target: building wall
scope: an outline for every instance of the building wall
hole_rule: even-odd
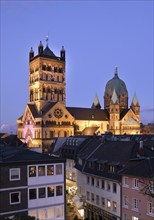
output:
[[[143,189],[143,183],[142,185],[143,178],[142,180],[135,177],[123,176],[122,181],[122,215],[124,220],[131,220],[129,219],[136,220],[152,220],[154,217],[154,203],[153,199],[149,197],[144,195],[141,192],[142,187]],[[150,215],[149,210],[149,203],[152,203],[153,205],[153,214],[151,213]],[[134,203],[135,203],[134,199],[136,199],[136,205],[137,207],[135,209]],[[137,183],[138,187],[135,187],[135,181],[139,182]],[[125,183],[127,182],[128,184]]]

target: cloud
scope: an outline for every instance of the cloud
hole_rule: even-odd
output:
[[[0,126],[0,132],[3,133],[16,134],[17,132],[17,126],[16,125],[2,124]]]
[[[154,108],[144,108],[140,111],[143,112],[154,112]]]

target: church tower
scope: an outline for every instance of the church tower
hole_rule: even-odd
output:
[[[50,102],[59,102],[63,104],[65,107],[66,101],[66,96],[65,69],[65,50],[63,46],[60,52],[60,57],[55,56],[55,55],[50,49],[48,45],[48,37],[46,40],[46,46],[44,50],[43,45],[41,41],[38,47],[38,54],[34,56],[34,52],[32,48],[31,49],[29,55],[29,104],[35,104],[37,108],[37,111],[40,112],[46,103]]]
[[[110,114],[109,121],[109,130],[114,134],[120,134],[120,107],[118,97],[116,93],[115,89],[114,89],[111,99],[110,103],[109,114]]]

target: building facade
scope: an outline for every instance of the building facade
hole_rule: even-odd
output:
[[[65,159],[55,158],[47,155],[43,155],[24,148],[18,147],[20,148],[5,146],[0,146],[1,153],[0,154],[0,217],[9,217],[13,218],[15,216],[27,216],[27,215],[36,217],[36,219],[43,219],[54,220],[58,219],[62,220],[66,219],[66,209],[65,202],[66,198],[65,189]]]
[[[140,134],[140,105],[135,94],[129,109],[128,106],[128,93],[126,85],[119,77],[117,66],[115,69],[114,77],[106,83],[104,95],[104,109],[102,109],[97,95],[92,104],[91,108],[69,107],[66,106],[66,65],[65,50],[63,46],[60,52],[60,57],[56,56],[50,49],[47,42],[46,48],[44,49],[41,41],[38,47],[38,54],[34,56],[34,52],[31,48],[29,55],[29,101],[22,116],[17,120],[18,128],[18,136],[22,141],[27,143],[29,147],[41,147],[43,151],[47,150],[50,146],[52,142],[52,138],[59,137],[64,137],[76,135],[84,135],[103,134],[106,132],[111,132],[114,134]]]

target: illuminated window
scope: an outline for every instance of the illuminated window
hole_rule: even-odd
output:
[[[39,218],[37,219],[47,219],[47,216],[46,209],[39,209],[38,212]]]
[[[117,203],[113,201],[113,211],[116,212],[117,210]]]
[[[12,168],[14,169],[10,169],[10,181],[20,180],[20,168]]]
[[[58,206],[60,207],[56,207],[56,218],[60,218],[60,220],[63,216],[63,206]]]
[[[139,218],[134,216],[132,216],[132,220],[139,220]]]
[[[46,189],[44,188],[39,188],[38,192],[39,194],[39,198],[45,198],[46,196]]]
[[[48,165],[47,168],[47,175],[54,175],[54,165]]]
[[[49,188],[48,186],[48,197],[53,197],[54,195],[54,186],[50,186]]]
[[[36,177],[36,166],[30,166],[29,169],[29,177]]]
[[[29,189],[29,199],[32,200],[37,198],[36,189]]]
[[[111,206],[111,201],[109,200],[107,200],[107,208],[110,208]]]
[[[45,166],[38,166],[38,176],[45,176]]]
[[[52,207],[48,208],[48,212],[47,210],[48,214],[48,218],[53,219],[54,219],[54,207]]]
[[[63,187],[61,186],[56,186],[56,196],[60,196],[63,195]]]
[[[56,175],[58,175],[62,174],[62,164],[57,164],[56,167]]]
[[[10,193],[10,202],[11,206],[13,204],[19,204],[20,202],[20,196],[21,198],[20,192],[12,192],[14,193]]]

